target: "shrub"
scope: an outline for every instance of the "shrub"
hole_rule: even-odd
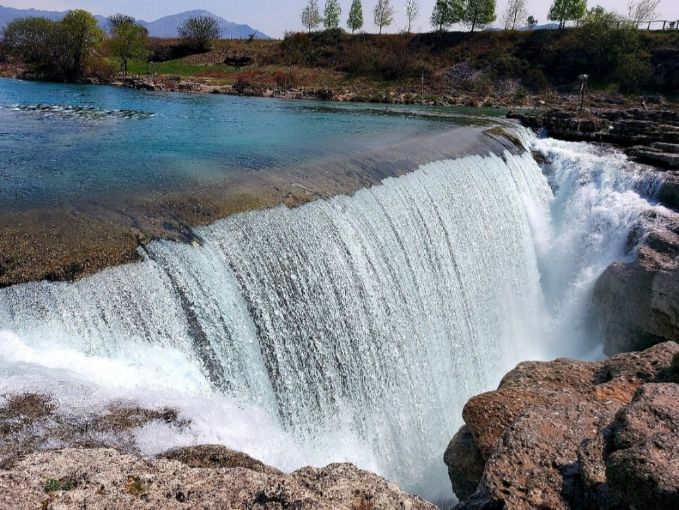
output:
[[[179,36],[183,39],[186,46],[193,48],[198,51],[208,51],[212,48],[213,40],[221,38],[221,29],[218,20],[212,17],[206,16],[192,17],[183,22],[177,29]]]

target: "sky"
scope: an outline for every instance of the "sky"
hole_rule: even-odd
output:
[[[84,8],[96,14],[107,15],[120,12],[148,21],[152,21],[163,16],[188,10],[201,9],[208,10],[231,21],[248,24],[274,37],[280,37],[287,31],[301,29],[300,13],[307,0],[0,0],[0,5],[18,8],[31,8],[53,10],[66,10],[76,8]],[[417,31],[430,31],[429,19],[435,0],[420,0],[420,14],[413,27]],[[679,20],[679,0],[661,0],[658,10],[660,19]],[[529,14],[536,16],[540,24],[545,22],[551,0],[527,0]],[[626,13],[628,0],[588,0],[589,6],[600,5],[607,9],[616,11],[622,14]],[[405,0],[392,0],[397,12],[394,25],[386,31],[397,32],[406,26],[405,13]],[[366,32],[374,30],[371,12],[377,0],[363,0],[365,27]],[[351,0],[339,0],[342,7],[342,22],[344,27]],[[507,0],[497,0],[498,23],[506,6]],[[322,9],[325,0],[319,0]]]

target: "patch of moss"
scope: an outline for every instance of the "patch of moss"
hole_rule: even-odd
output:
[[[76,485],[72,480],[67,480],[47,479],[44,485],[44,489],[46,493],[59,492],[72,490]]]

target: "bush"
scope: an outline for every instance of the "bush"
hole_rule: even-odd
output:
[[[18,57],[21,61],[29,66],[30,71],[44,78],[78,82],[83,80],[87,72],[87,64],[91,63],[94,52],[100,45],[104,37],[103,31],[98,27],[96,19],[87,11],[78,10],[68,12],[60,23],[43,18],[20,18],[8,24],[3,31],[4,42],[11,53]]]
[[[189,18],[180,25],[177,30],[180,38],[184,40],[185,45],[199,51],[208,51],[212,48],[213,40],[221,38],[221,29],[218,20],[212,17],[206,16],[198,16]]]

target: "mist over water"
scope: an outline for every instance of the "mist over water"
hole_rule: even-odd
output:
[[[110,269],[77,283],[36,283],[0,290],[0,392],[58,388],[59,396],[74,413],[85,401],[95,406],[119,398],[178,407],[193,424],[182,433],[157,423],[138,432],[141,446],[149,455],[179,444],[219,442],[287,470],[350,460],[430,499],[443,500],[451,495],[442,454],[461,422],[461,409],[470,396],[494,388],[506,371],[523,359],[597,355],[598,339],[589,310],[593,284],[609,263],[625,255],[625,241],[640,213],[651,208],[655,181],[621,156],[585,145],[536,139],[524,132],[522,136],[549,160],[543,171],[530,155],[474,156],[426,164],[405,177],[387,179],[381,186],[291,209],[283,207],[235,216],[194,231],[201,242],[191,245],[155,241],[144,250],[144,262]]]

